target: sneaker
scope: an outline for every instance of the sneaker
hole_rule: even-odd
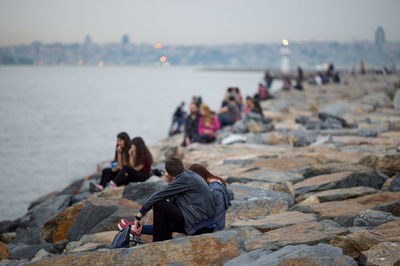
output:
[[[103,190],[104,188],[104,187],[98,184],[92,183],[92,181],[89,185],[89,191],[93,193],[95,192],[99,192]]]
[[[106,185],[105,189],[115,189],[116,187],[115,183],[111,181],[112,182],[110,182]]]
[[[121,231],[122,230],[130,224],[133,226],[134,226],[134,223],[133,222],[129,222],[125,223],[121,222],[118,224],[118,229]],[[133,232],[132,229],[131,231]],[[125,220],[124,218],[123,220]]]
[[[143,241],[142,243],[140,236],[134,236],[131,241],[130,246],[130,247],[143,245]]]

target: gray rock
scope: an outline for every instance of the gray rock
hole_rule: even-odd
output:
[[[360,129],[358,132],[359,136],[366,137],[377,137],[378,133],[376,130],[366,129]]]
[[[313,265],[352,265],[356,266],[358,264],[351,258],[344,255],[341,249],[327,244],[320,243],[314,246],[304,245],[286,246],[272,253],[268,253],[268,250],[263,252],[263,249],[258,249],[258,251],[249,255],[247,253],[228,262],[226,265],[239,265],[234,262],[243,262],[240,265]],[[248,257],[250,261],[247,262],[241,259]]]
[[[396,93],[395,94],[394,100],[393,101],[395,109],[400,110],[400,89],[397,89]]]
[[[371,228],[375,227],[383,223],[389,222],[395,220],[395,218],[391,213],[380,211],[367,210],[362,212],[354,219],[354,226],[357,226]]]
[[[19,221],[21,225],[26,225],[26,227],[34,227],[43,225],[45,222],[55,214],[61,211],[70,206],[71,202],[71,195],[67,194],[60,194],[54,198],[45,200],[45,201],[37,205],[30,210],[28,212],[25,216],[21,217],[20,221]]]
[[[51,253],[48,252],[44,249],[40,249],[37,253],[33,259],[31,259],[31,262],[35,262],[40,260],[44,258],[49,256]]]
[[[148,198],[150,196],[154,193],[156,192],[166,185],[166,183],[162,181],[158,181],[160,182],[149,183],[147,182],[131,183],[127,186],[126,187],[123,192],[123,198],[136,202],[142,205]]]
[[[43,249],[48,252],[51,253],[55,254],[60,253],[57,249],[55,249],[53,244],[46,243],[43,243],[35,245],[31,245],[21,244],[16,246],[11,249],[10,250],[11,255],[10,255],[9,259],[16,259],[20,260],[22,259],[26,259],[30,260],[35,257],[39,250]]]
[[[246,135],[247,139],[247,143],[255,144],[259,145],[263,145],[266,144],[267,140],[265,134],[261,133],[247,133]]]
[[[400,173],[397,173],[396,175],[391,182],[388,190],[392,192],[400,192]]]
[[[17,234],[15,238],[10,242],[8,246],[15,246],[21,244],[32,245],[36,245],[41,243],[41,235],[40,228],[38,227],[34,227],[24,230],[20,230]]]
[[[342,118],[338,116],[326,113],[321,112],[318,114],[318,118],[323,121],[326,121],[330,119],[330,123],[336,123],[334,124],[338,123],[333,121],[337,121],[339,122],[341,126],[340,128],[345,127],[347,124],[347,122]]]
[[[233,132],[236,134],[240,134],[247,133],[248,131],[248,126],[243,120],[239,120],[238,122],[237,120],[233,126]]]
[[[223,163],[223,165],[241,165],[239,166],[243,167],[252,163],[256,161],[254,160],[224,160]]]
[[[236,258],[225,263],[224,266],[235,266],[250,265],[259,259],[267,255],[272,253],[272,251],[268,249],[257,249],[250,252],[244,254]]]
[[[239,182],[244,183],[251,181],[260,181],[274,183],[283,183],[287,181],[294,183],[302,181],[305,178],[300,174],[298,173],[286,172],[279,171],[268,168],[262,168],[263,170],[262,172],[256,171],[258,172],[253,175],[246,175],[250,177],[243,178],[245,177],[228,177],[226,180],[227,183]],[[249,169],[252,170],[259,170],[259,168],[255,168],[253,169]]]
[[[69,241],[74,241],[78,240],[84,235],[92,232],[93,228],[99,224],[105,219],[114,213],[118,208],[117,206],[96,206],[92,204],[89,204],[82,209],[78,214],[72,226],[68,229],[66,237]]]
[[[88,198],[91,194],[90,192],[82,192],[84,193],[80,193],[76,195],[72,196],[71,201],[71,205],[75,205],[74,204],[79,202]]]
[[[296,118],[295,121],[297,123],[304,125],[308,124],[310,121],[310,117],[306,116],[300,116]]]

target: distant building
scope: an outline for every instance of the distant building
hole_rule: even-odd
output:
[[[84,43],[86,45],[90,45],[92,42],[90,35],[88,35],[90,34],[86,35]]]
[[[130,40],[128,35],[126,34],[122,36],[122,44],[125,45],[129,44]]]
[[[385,33],[382,27],[378,27],[378,28],[375,33],[375,41],[376,47],[380,50],[378,51],[382,51],[384,43],[385,43]]]

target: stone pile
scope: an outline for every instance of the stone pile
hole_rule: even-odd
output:
[[[215,174],[225,179],[234,197],[226,218],[226,230],[215,233],[189,237],[178,234],[170,241],[151,243],[151,236],[143,236],[144,245],[125,249],[108,249],[117,231],[116,225],[121,218],[132,219],[146,198],[166,184],[161,178],[153,177],[148,181],[90,195],[89,183],[99,180],[97,173],[80,179],[61,191],[44,196],[32,203],[26,215],[14,221],[0,221],[0,264],[65,265],[151,265],[155,264],[214,265],[390,265],[400,262],[400,111],[398,105],[397,77],[367,75],[363,77],[345,78],[342,85],[306,86],[304,91],[291,91],[279,92],[274,99],[262,103],[265,118],[249,117],[222,131],[219,136],[219,142],[231,145],[213,144],[207,145],[193,144],[185,148],[180,147],[182,135],[163,140],[151,148],[157,165],[161,167],[166,158],[173,156],[183,159],[186,167],[195,162],[202,164]],[[152,224],[152,213],[145,217],[145,224]],[[230,137],[241,141],[222,141]]]

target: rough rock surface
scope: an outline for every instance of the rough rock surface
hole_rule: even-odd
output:
[[[315,221],[318,219],[314,214],[308,214],[300,212],[294,211],[286,211],[278,214],[270,214],[264,218],[256,219],[247,219],[239,220],[231,224],[231,228],[237,228],[250,226],[255,228],[261,232],[267,232],[275,229],[289,226],[295,224],[304,222]]]
[[[226,231],[217,233],[190,237],[184,237],[171,240],[124,249],[100,250],[93,252],[76,253],[49,258],[47,258],[31,264],[32,265],[93,265],[109,265],[111,261],[115,265],[151,265],[162,264],[211,265],[221,264],[240,255],[244,248],[243,241],[236,231]]]
[[[358,186],[360,187],[355,187],[339,189],[335,189],[318,192],[314,192],[302,194],[297,197],[296,198],[296,202],[298,202],[302,201],[310,196],[314,196],[317,197],[320,202],[336,201],[350,199],[348,198],[353,198],[364,195],[371,194],[378,192],[379,191],[373,188],[369,187]]]
[[[354,220],[354,226],[372,228],[384,223],[388,222],[395,221],[395,217],[390,213],[381,211],[368,210],[361,212]]]
[[[334,237],[338,235],[346,234],[348,231],[340,227],[334,222],[328,220],[324,220],[320,222],[305,222],[282,228],[267,232],[245,242],[246,248],[249,251],[260,248],[265,248],[273,250],[276,250],[287,245],[307,244],[311,245],[323,242],[329,242]]]
[[[378,244],[384,242],[400,242],[400,227],[399,222],[389,222],[376,227],[371,230],[364,229],[356,231],[350,234],[343,236],[338,236],[332,239],[330,243],[332,245],[342,248],[344,254],[348,255],[354,258],[358,258],[363,250],[365,251]]]
[[[344,265],[352,265],[356,266],[358,264],[351,258],[344,255],[340,249],[327,244],[320,243],[314,246],[304,245],[298,245],[294,246],[290,245],[284,247],[274,252],[267,249],[257,249],[231,260],[224,264],[226,266],[238,266],[244,265],[248,266],[253,265]]]
[[[363,265],[378,265],[387,266],[398,265],[400,262],[400,242],[384,242],[374,246],[367,251],[362,251],[360,261]]]

